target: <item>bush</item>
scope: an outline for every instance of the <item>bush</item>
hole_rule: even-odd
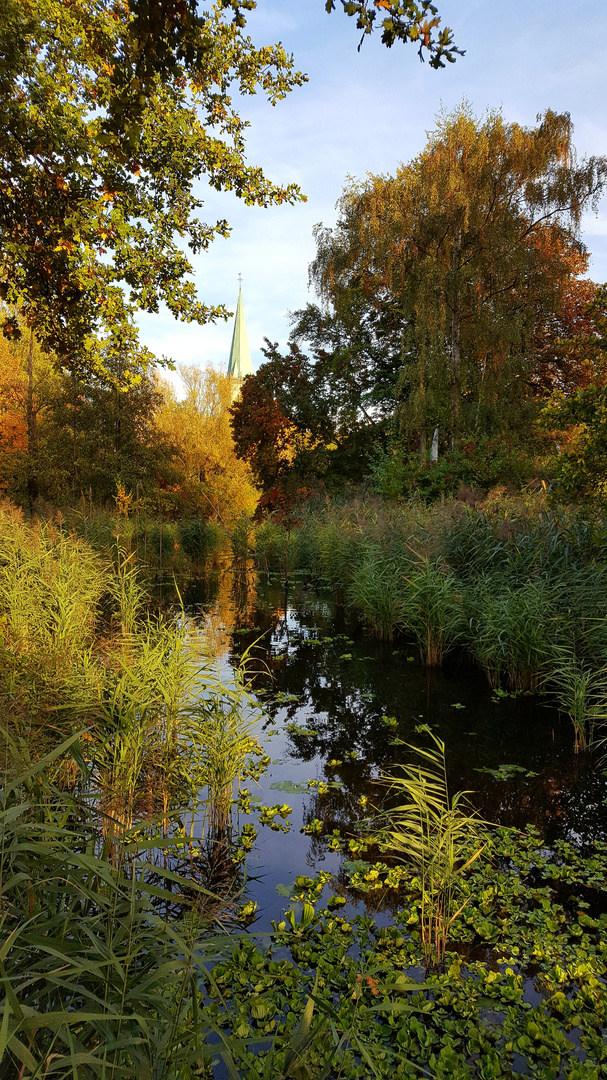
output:
[[[436,462],[432,462],[397,445],[392,447],[376,458],[373,473],[375,490],[393,499],[402,496],[417,495],[428,501],[455,495],[461,486],[476,487],[485,493],[498,484],[519,488],[532,478],[534,471],[534,460],[525,448],[513,446],[505,436],[497,439],[481,438],[467,443],[460,449],[451,449],[441,454]]]

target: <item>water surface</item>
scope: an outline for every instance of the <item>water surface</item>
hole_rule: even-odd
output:
[[[424,668],[413,645],[402,637],[390,642],[378,642],[342,610],[330,594],[299,583],[287,589],[257,581],[253,575],[219,575],[187,586],[183,598],[190,611],[207,613],[220,638],[224,627],[223,663],[237,665],[244,650],[252,645],[258,668],[267,670],[255,682],[266,716],[258,721],[258,737],[273,762],[258,784],[246,783],[253,795],[266,805],[287,803],[292,809],[288,834],[257,826],[257,815],[240,819],[255,823],[259,835],[247,860],[247,896],[258,901],[258,929],[269,928],[270,919],[279,919],[287,901],[275,887],[292,883],[297,875],[315,876],[321,870],[335,874],[337,888],[347,893],[343,861],[353,856],[328,850],[326,837],[311,837],[300,831],[304,825],[318,818],[326,833],[338,828],[344,837],[354,836],[354,823],[369,810],[361,808],[361,797],[374,804],[381,796],[377,776],[416,756],[406,745],[429,745],[425,724],[445,742],[451,790],[471,791],[470,800],[485,820],[519,829],[533,823],[549,845],[559,837],[583,845],[607,839],[607,777],[597,768],[596,755],[575,753],[571,720],[559,713],[548,700],[534,695],[502,696],[493,692],[483,673],[453,654],[439,670]],[[384,905],[386,920],[396,898],[373,893],[364,898],[348,895],[349,906],[360,911]],[[307,785],[308,779],[330,784],[328,792],[292,793],[279,785]]]

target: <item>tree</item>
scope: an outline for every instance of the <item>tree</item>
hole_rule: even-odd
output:
[[[583,499],[604,504],[607,499],[607,285],[597,289],[578,322],[578,332],[568,340],[563,339],[560,344],[563,355],[573,361],[582,375],[581,385],[560,382],[542,412],[542,425],[552,433],[558,447],[554,463],[554,488],[558,497],[574,501]]]
[[[438,425],[452,446],[474,433],[492,436],[527,414],[535,358],[533,341],[539,325],[561,310],[563,296],[584,265],[585,249],[577,235],[582,212],[589,205],[595,205],[607,177],[607,159],[594,157],[576,162],[570,117],[547,111],[533,130],[506,123],[499,112],[491,112],[480,122],[465,104],[450,115],[442,113],[423,153],[391,177],[373,176],[361,183],[352,181],[339,201],[340,216],[336,229],[317,228],[317,255],[310,274],[324,300],[342,310],[344,296],[354,291],[377,309],[390,307],[400,314],[404,348],[400,384],[403,425],[425,456],[427,435]]]
[[[340,0],[346,15],[356,16],[358,28],[363,30],[359,50],[366,35],[371,34],[376,27],[376,21],[381,12],[382,42],[389,48],[397,41],[419,43],[418,55],[422,61],[426,50],[430,56],[430,65],[435,68],[444,67],[445,61],[453,63],[458,55],[464,54],[454,45],[450,28],[439,30],[440,20],[437,7],[429,0],[364,0]],[[335,0],[326,0],[325,6],[328,13],[336,8]]]
[[[289,473],[297,454],[298,428],[285,414],[276,396],[273,373],[266,371],[267,365],[262,365],[256,375],[247,377],[242,385],[240,395],[231,407],[231,424],[236,453],[239,458],[248,463],[257,482],[265,492],[282,484]]]
[[[312,360],[292,338],[286,355],[281,354],[276,343],[267,342],[263,352],[267,359],[254,376],[245,379],[240,399],[232,407],[232,427],[237,453],[250,464],[264,493],[274,490],[275,495],[263,504],[271,503],[278,494],[288,503],[321,487],[361,480],[368,470],[368,457],[382,424],[381,412],[370,413],[371,406],[359,376],[356,353],[343,342],[331,352],[320,347],[320,341],[330,344],[340,333],[324,323],[320,312],[311,306],[294,316],[294,335],[317,338]]]
[[[19,356],[8,342],[0,340],[0,491],[6,491],[18,468],[19,460],[27,450],[28,433],[24,414],[20,406],[25,387],[24,373],[20,369]]]
[[[403,358],[403,331],[398,312],[389,305],[378,307],[369,304],[357,289],[348,289],[341,295],[338,309],[324,310],[312,303],[291,315],[290,343],[299,346],[307,342],[312,355],[316,382],[324,400],[322,408],[333,416],[334,429],[345,435],[367,426],[375,426],[391,415],[397,403],[397,382]]]
[[[199,517],[218,519],[230,530],[243,513],[252,516],[259,498],[249,466],[237,457],[230,427],[231,381],[227,376],[213,370],[184,365],[178,369],[186,393],[182,399],[177,398],[174,388],[165,382],[158,383],[163,401],[155,417],[155,428],[175,447],[178,476],[173,493],[181,516],[195,515]]]
[[[42,351],[32,331],[23,340],[11,343],[0,337],[0,487],[4,488],[12,498],[27,505],[32,513],[40,491],[46,466],[44,446],[41,448],[41,427],[52,408],[61,380],[53,365],[53,359]]]
[[[203,177],[217,190],[232,190],[247,203],[265,205],[302,198],[297,185],[275,185],[245,159],[244,122],[237,112],[229,94],[264,92],[273,105],[306,79],[280,45],[256,48],[244,33],[245,13],[255,6],[253,0],[219,0],[214,4],[189,0],[3,0],[0,33],[0,296],[14,308],[3,320],[5,336],[18,337],[23,323],[34,330],[42,346],[76,375],[92,371],[109,379],[119,357],[125,387],[152,358],[138,343],[134,317],[135,310],[157,311],[162,302],[180,320],[203,322],[227,315],[224,306],[208,306],[196,298],[186,246],[195,253],[205,250],[216,235],[228,235],[227,221],[201,222],[194,184]],[[436,67],[457,55],[448,30],[439,32],[436,8],[426,0],[366,0],[342,5],[368,34],[381,10],[384,42],[415,40]]]
[[[260,86],[274,103],[302,80],[281,46],[255,49],[236,24],[222,17],[221,5],[198,17],[193,4],[104,0],[93,6],[86,0],[68,4],[55,0],[6,0],[8,17],[2,21],[0,51],[6,63],[0,78],[0,128],[3,134],[0,162],[0,235],[3,241],[0,268],[4,297],[36,331],[43,346],[56,352],[63,364],[76,373],[89,370],[109,376],[115,358],[121,358],[123,384],[128,385],[135,370],[151,356],[138,346],[133,316],[137,308],[155,312],[163,301],[178,319],[203,321],[225,315],[224,309],[201,305],[187,276],[191,268],[182,246],[182,237],[194,253],[205,249],[216,234],[228,234],[226,221],[206,225],[195,216],[200,204],[193,192],[193,183],[204,174],[213,187],[234,189],[246,202],[266,204],[300,198],[296,186],[277,187],[244,161],[244,124],[230,103],[229,90],[233,83],[241,93],[253,93]],[[14,316],[4,324],[9,333],[15,333]]]

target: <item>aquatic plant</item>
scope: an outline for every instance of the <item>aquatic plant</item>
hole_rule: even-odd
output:
[[[492,686],[497,687],[504,676],[515,691],[536,690],[540,683],[543,669],[557,635],[562,629],[559,619],[559,593],[543,580],[523,582],[520,586],[514,588],[506,576],[495,574],[482,577],[464,593],[468,625],[467,642],[470,653],[487,675]]]
[[[607,666],[596,668],[589,665],[586,661],[578,659],[573,649],[565,646],[554,647],[552,655],[545,668],[544,677],[546,688],[556,691],[559,708],[568,714],[573,724],[575,741],[574,748],[576,753],[592,746],[596,738],[597,730],[607,722]]]
[[[183,618],[179,621],[149,620],[122,642],[122,650],[113,652],[111,665],[105,665],[102,688],[96,700],[80,693],[73,702],[74,711],[92,724],[95,735],[92,770],[107,807],[128,828],[139,803],[163,815],[178,808],[191,817],[190,835],[200,807],[206,807],[202,815],[215,830],[226,825],[235,784],[244,776],[248,758],[264,756],[252,733],[254,720],[251,698],[247,690],[247,655],[229,683],[224,680],[215,660],[204,653],[204,643],[196,627]]]
[[[360,614],[363,620],[378,637],[391,639],[396,629],[400,628],[404,623],[406,606],[404,585],[400,567],[387,557],[376,547],[366,547],[362,553],[362,558],[352,570],[350,583],[347,589],[346,595],[349,602]]]
[[[48,660],[59,662],[75,648],[90,639],[93,632],[100,598],[107,585],[107,567],[82,541],[65,535],[59,530],[44,524],[33,527],[0,519],[0,607],[7,645],[18,654],[45,654]]]
[[[431,562],[426,558],[415,563],[407,573],[404,582],[402,628],[413,635],[417,641],[422,661],[429,666],[439,666],[448,650],[461,640],[465,624],[461,597],[456,580],[440,562]]]
[[[193,519],[179,522],[179,539],[182,549],[188,557],[197,566],[203,565],[210,559],[216,557],[223,548],[228,537],[216,521]]]
[[[316,529],[316,541],[318,553],[318,560],[324,576],[332,589],[343,591],[350,584],[353,574],[360,562],[360,550],[364,540],[359,524],[344,513],[323,516]]]
[[[0,932],[3,939],[0,1005],[0,1073],[9,1080],[18,1076],[104,1078],[121,1076],[170,1079],[192,1076],[212,1058],[199,1005],[198,982],[204,977],[205,965],[228,951],[227,935],[209,933],[197,913],[196,899],[208,896],[204,888],[156,865],[152,881],[149,876],[149,865],[136,856],[135,837],[127,834],[122,844],[102,845],[98,830],[98,813],[83,799],[76,799],[49,783],[47,768],[78,745],[74,736],[37,762],[24,760],[28,751],[5,742],[0,827]],[[165,917],[168,909],[181,910],[181,919]]]
[[[485,844],[478,816],[466,801],[467,791],[450,795],[447,779],[444,742],[430,733],[436,749],[414,748],[419,761],[410,765],[400,765],[385,779],[391,798],[405,800],[387,810],[388,850],[408,865],[416,877],[420,892],[420,923],[422,944],[427,967],[440,968],[444,963],[450,929],[465,907],[467,899],[462,893],[462,883],[468,870],[484,851]]]
[[[110,594],[115,606],[118,621],[122,635],[126,636],[134,632],[137,622],[144,610],[144,604],[147,598],[147,592],[141,578],[141,573],[136,564],[134,554],[119,548],[117,554],[117,559],[114,571],[109,577],[108,586]]]

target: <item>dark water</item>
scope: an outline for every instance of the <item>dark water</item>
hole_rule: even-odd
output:
[[[258,737],[273,762],[258,784],[246,783],[263,804],[287,803],[292,809],[288,834],[258,826],[256,813],[240,822],[253,821],[259,836],[247,860],[247,896],[258,902],[257,930],[269,928],[270,919],[279,919],[288,901],[275,890],[278,884],[289,886],[297,876],[330,871],[346,891],[342,861],[353,856],[328,851],[326,838],[309,837],[300,831],[303,824],[319,818],[326,833],[338,827],[344,837],[353,836],[353,825],[365,812],[359,803],[362,796],[375,803],[382,793],[376,777],[399,762],[414,760],[414,753],[394,740],[428,746],[428,735],[417,729],[425,723],[445,742],[450,789],[471,791],[470,800],[485,820],[513,827],[536,826],[549,844],[559,837],[583,845],[607,838],[607,779],[589,753],[575,754],[571,721],[538,696],[495,696],[482,673],[454,656],[438,671],[421,666],[415,647],[403,639],[379,643],[347,617],[331,595],[300,585],[286,590],[242,576],[189,584],[183,599],[190,611],[211,611],[230,633],[224,663],[236,665],[244,649],[256,641],[254,655],[272,675],[260,675],[256,684],[267,715],[259,724]],[[326,793],[292,793],[274,786],[285,782],[306,785],[308,779],[334,783]],[[349,895],[349,908],[361,910],[389,901],[372,892],[365,901]]]

